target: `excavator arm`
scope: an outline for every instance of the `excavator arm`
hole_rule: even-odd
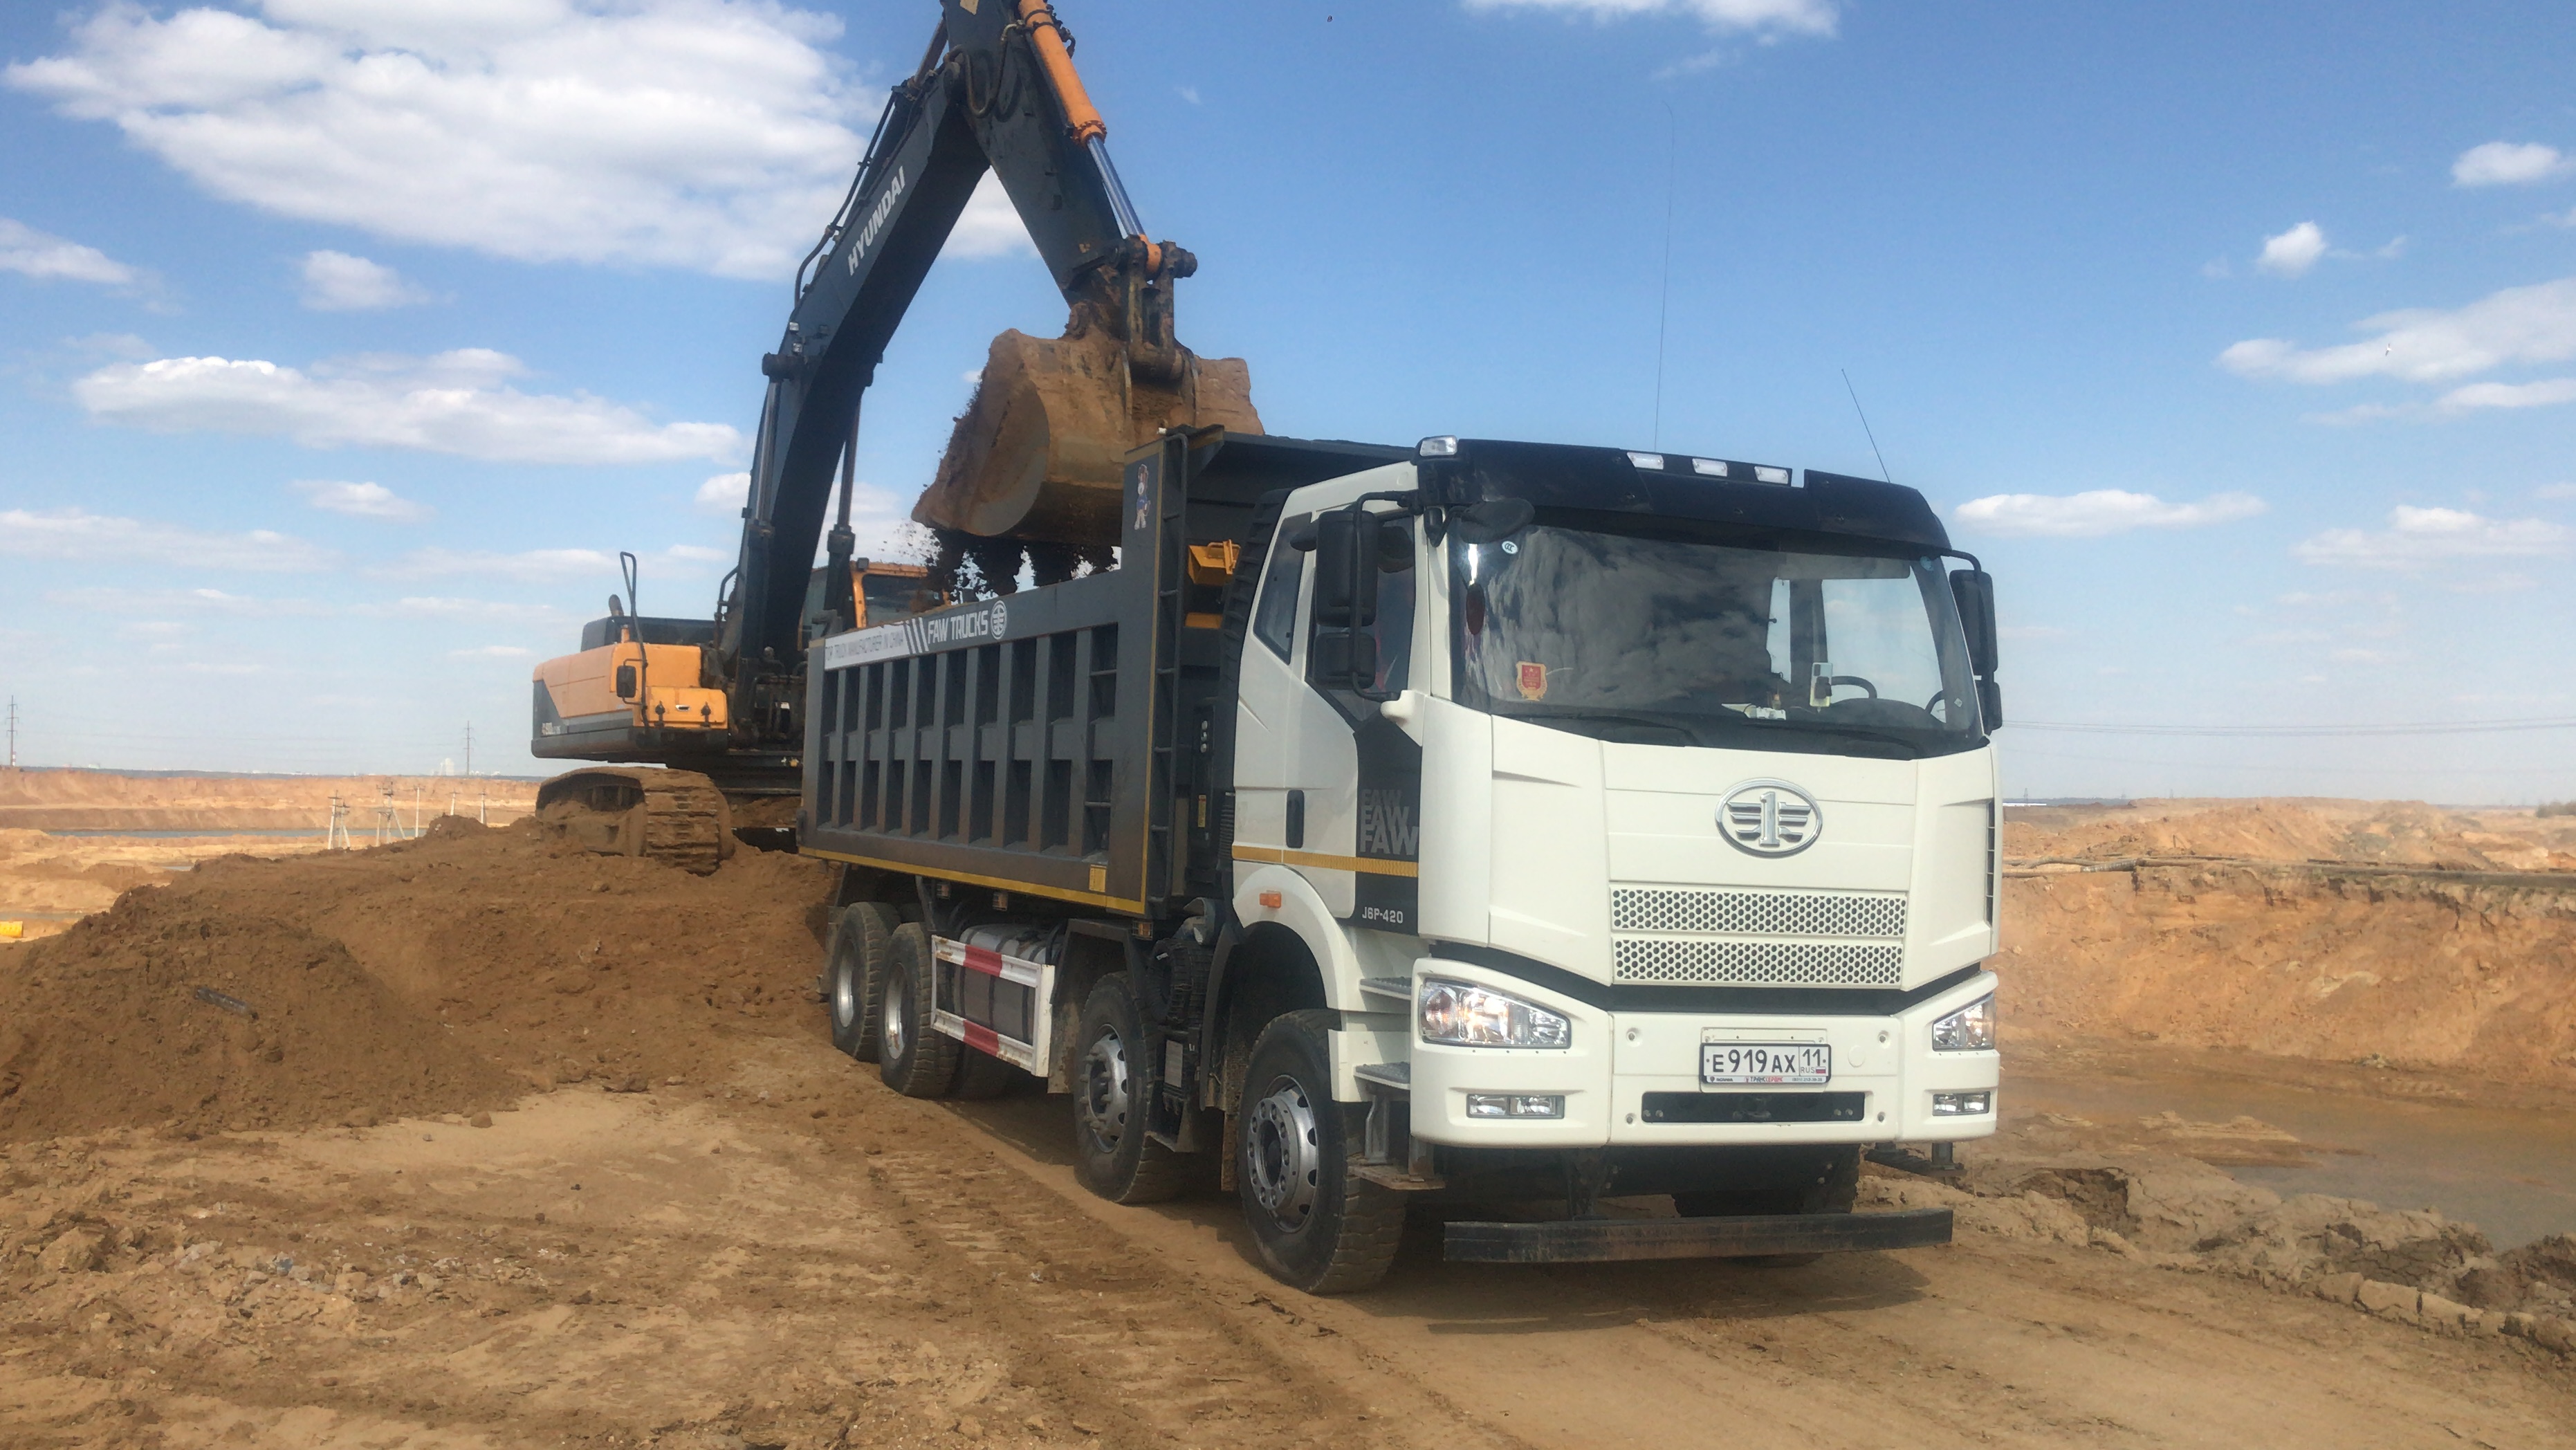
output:
[[[895,89],[843,208],[799,272],[794,307],[777,350],[761,360],[768,383],[755,448],[738,568],[719,618],[716,666],[731,682],[738,721],[758,722],[801,696],[801,687],[762,689],[761,680],[798,677],[808,577],[840,467],[842,511],[829,543],[835,604],[840,605],[851,547],[847,523],[849,468],[863,396],[892,335],[986,170],[996,172],[1045,264],[1082,325],[1104,329],[1124,347],[1129,368],[1144,379],[1176,378],[1187,358],[1172,338],[1171,283],[1195,269],[1186,251],[1147,240],[1109,158],[1105,128],[1073,69],[1067,37],[1046,0],[944,0],[942,24],[918,73]]]

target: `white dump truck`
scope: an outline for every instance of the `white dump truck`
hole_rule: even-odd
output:
[[[798,848],[845,864],[822,983],[836,1042],[909,1095],[993,1094],[1032,1074],[1065,1096],[1080,1180],[1121,1203],[1166,1198],[1201,1180],[1235,1191],[1269,1271],[1315,1293],[1364,1288],[1388,1269],[1409,1205],[1444,1203],[1446,1257],[1502,1263],[1731,1255],[1776,1258],[1947,1241],[1948,1211],[1851,1212],[1862,1153],[1987,1136],[1996,1123],[1997,693],[1992,583],[1915,491],[1877,481],[1690,454],[1434,437],[1404,449],[1202,430],[1173,432],[1127,460],[1114,569],[815,640],[808,651]]]

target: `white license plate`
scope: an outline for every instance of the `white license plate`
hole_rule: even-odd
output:
[[[1783,1085],[1810,1086],[1828,1084],[1831,1076],[1831,1049],[1827,1043],[1777,1043],[1703,1042],[1700,1080],[1706,1085]]]

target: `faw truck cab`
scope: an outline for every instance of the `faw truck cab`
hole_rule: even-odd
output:
[[[815,640],[809,656],[799,849],[844,863],[821,984],[837,1043],[912,1096],[997,1094],[1034,1076],[1064,1098],[1081,1181],[1113,1201],[1150,1202],[1207,1181],[1237,1194],[1266,1267],[1310,1292],[1361,1289],[1387,1271],[1409,1206],[1439,1215],[1447,1258],[1510,1263],[1733,1255],[1768,1261],[1947,1241],[1948,1211],[1853,1212],[1862,1153],[1987,1136],[1996,1124],[1997,692],[1992,583],[1915,491],[1876,481],[1691,454],[1435,437],[1408,449],[1206,431],[1170,434],[1126,461],[1117,568]]]

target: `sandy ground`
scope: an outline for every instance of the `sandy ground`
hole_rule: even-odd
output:
[[[2576,1444],[2576,1363],[2500,1313],[2433,1333],[2430,1297],[2368,1313],[2323,1297],[2334,1281],[2274,1271],[2321,1241],[2376,1279],[2421,1270],[2454,1287],[2500,1271],[2472,1232],[2428,1216],[2262,1194],[2200,1165],[2297,1153],[2263,1124],[2018,1119],[1957,1188],[1874,1171],[1864,1204],[1951,1203],[1962,1224],[1953,1246],[1767,1270],[1713,1263],[1503,1269],[1442,1264],[1427,1221],[1383,1289],[1329,1302],[1287,1292],[1252,1266],[1231,1200],[1207,1193],[1158,1209],[1116,1208],[1083,1195],[1066,1167],[1064,1099],[919,1104],[831,1050],[811,991],[828,877],[818,863],[746,851],[711,878],[566,852],[531,823],[343,855],[214,859],[44,942],[0,945],[0,1445],[13,1446],[1287,1446],[2491,1446]]]
[[[96,1272],[20,1277],[0,1305],[0,1443],[34,1446],[1039,1445],[1742,1446],[2554,1446],[2576,1435],[2576,1372],[2515,1339],[2451,1339],[2220,1277],[2138,1266],[2101,1251],[1970,1232],[1950,1248],[1844,1258],[1790,1271],[1693,1264],[1510,1270],[1442,1265],[1417,1249],[1378,1293],[1326,1302],[1286,1292],[1250,1265],[1229,1203],[1210,1197],[1146,1212],[1089,1200],[1051,1152],[1061,1100],[956,1109],[895,1098],[805,1030],[747,1039],[723,1077],[630,1094],[563,1088],[488,1119],[171,1141],[136,1136],[14,1149],[4,1168],[13,1219],[82,1212],[138,1245]]]

